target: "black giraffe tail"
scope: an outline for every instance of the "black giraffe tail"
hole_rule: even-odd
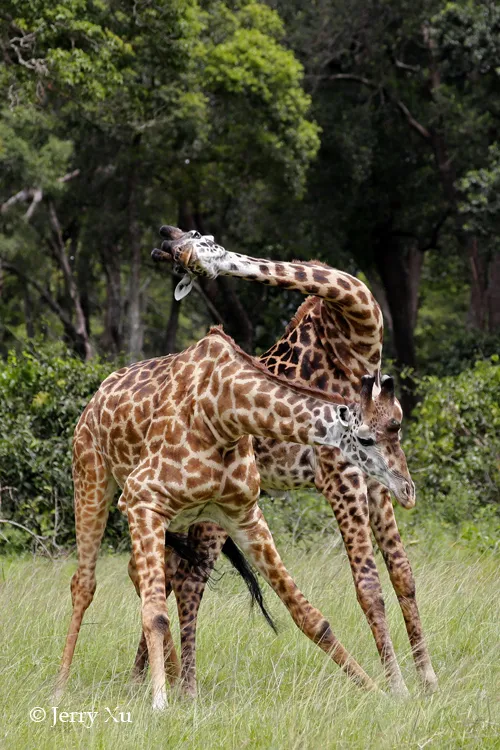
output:
[[[272,618],[265,605],[261,588],[255,572],[246,559],[240,550],[229,536],[222,548],[222,552],[231,563],[235,569],[242,577],[247,587],[251,597],[251,605],[257,604],[270,627],[277,633],[277,628]]]
[[[252,606],[256,603],[270,627],[277,633],[277,628],[265,605],[261,588],[255,572],[232,539],[228,537],[222,548],[222,552],[243,579],[250,594]],[[165,544],[174,550],[177,555],[187,562],[191,567],[195,567],[202,571],[211,572],[211,568],[207,565],[207,559],[186,536],[167,531],[165,531]]]

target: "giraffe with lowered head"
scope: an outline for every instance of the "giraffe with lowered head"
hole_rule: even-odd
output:
[[[359,436],[366,425],[362,407],[349,408],[342,397],[286,381],[243,352],[227,335],[217,328],[182,353],[134,364],[108,376],[86,407],[75,430],[73,468],[78,566],[71,583],[73,612],[56,687],[55,700],[60,699],[66,683],[82,619],[95,591],[95,565],[110,506],[117,485],[123,491],[118,506],[128,516],[134,562],[142,608],[142,622],[151,667],[154,708],[163,709],[166,704],[164,656],[171,644],[166,598],[165,561],[165,531],[182,531],[196,521],[211,519],[224,528],[267,580],[288,609],[295,623],[359,684],[371,690],[375,685],[335,637],[327,620],[304,597],[284,567],[258,504],[259,480],[250,435],[314,445],[338,446],[348,460],[388,485],[399,497],[411,499],[413,488],[402,449],[397,452],[378,442],[366,447]],[[383,410],[385,395],[381,394],[378,407]]]
[[[362,400],[367,418],[361,438],[367,447],[377,441],[396,456],[400,450],[401,407],[395,398],[392,378],[380,379],[383,324],[380,308],[370,291],[359,279],[320,263],[276,262],[229,252],[214,242],[213,237],[166,226],[159,231],[165,239],[161,248],[153,251],[153,259],[174,262],[188,273],[178,286],[178,296],[184,296],[191,288],[193,275],[230,275],[312,295],[303,303],[280,339],[259,359],[268,369],[292,382],[311,385],[326,393],[340,393],[350,402]],[[398,531],[389,491],[373,478],[366,479],[336,448],[284,445],[270,438],[256,437],[253,443],[263,490],[315,487],[326,497],[337,519],[350,563],[358,600],[370,626],[392,691],[400,695],[407,692],[389,632],[371,538],[372,533],[383,556],[402,611],[418,674],[424,687],[430,691],[436,690],[437,682],[424,637],[416,599],[413,573]],[[227,535],[212,525],[190,529],[190,535],[208,562],[203,573],[182,561],[171,581],[177,599],[181,627],[182,677],[187,693],[194,693],[196,684],[194,650],[196,619],[205,583]],[[147,657],[143,639],[136,658],[135,676],[145,669]],[[370,395],[381,389],[388,395],[383,410]],[[413,507],[414,494],[397,498],[404,507]],[[364,372],[373,376],[359,393],[359,382]],[[196,590],[196,605],[193,609],[193,586]],[[190,609],[184,606],[189,591]]]

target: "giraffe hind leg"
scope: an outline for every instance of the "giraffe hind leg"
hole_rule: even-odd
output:
[[[197,693],[196,675],[196,635],[198,614],[207,581],[220,555],[221,551],[245,582],[251,596],[252,605],[256,602],[268,623],[276,632],[275,626],[265,606],[258,579],[241,552],[224,530],[215,524],[199,523],[190,528],[188,539],[198,550],[204,561],[203,566],[189,565],[184,562],[180,565],[173,582],[178,609],[181,635],[182,685],[183,692],[193,698]]]
[[[262,513],[258,507],[252,511],[252,517],[245,519],[243,524],[232,524],[228,530],[231,536],[246,554],[275,591],[287,608],[295,623],[304,634],[314,642],[336,662],[357,685],[368,690],[378,690],[376,685],[333,634],[331,627],[320,611],[313,607],[302,594],[286,569],[275,546],[272,536]]]
[[[62,697],[67,681],[82,621],[86,610],[92,601],[96,586],[95,570],[98,554],[110,507],[117,485],[109,473],[101,455],[90,447],[91,442],[88,436],[84,434],[75,440],[73,469],[76,535],[78,555],[78,568],[71,581],[72,615],[53,696],[54,702],[58,703]]]

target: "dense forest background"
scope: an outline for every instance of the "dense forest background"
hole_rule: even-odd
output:
[[[449,522],[497,513],[500,469],[500,385],[497,353],[500,349],[500,8],[495,2],[417,0],[271,0],[266,3],[220,0],[65,0],[4,0],[0,13],[0,373],[0,492],[3,510],[46,537],[61,529],[61,510],[68,497],[68,446],[74,421],[91,392],[116,363],[183,349],[203,334],[209,324],[218,322],[248,351],[261,352],[275,340],[301,300],[295,295],[224,278],[203,280],[197,292],[178,304],[171,293],[177,281],[167,267],[155,267],[149,257],[162,222],[211,234],[230,250],[277,259],[318,259],[364,278],[380,302],[385,316],[387,367],[402,373],[403,398],[408,415],[418,400],[408,449],[427,505],[446,507]],[[61,353],[61,340],[76,358]]]

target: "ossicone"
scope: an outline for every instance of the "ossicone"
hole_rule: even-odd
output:
[[[381,394],[393,403],[395,396],[395,391],[394,378],[388,375],[384,375],[381,379]]]
[[[176,227],[167,225],[162,225],[159,231],[161,236],[168,240],[174,241],[180,239],[185,233],[180,229]]]
[[[373,388],[375,383],[375,376],[368,375],[364,375],[361,379],[362,384],[360,394],[361,400],[363,403],[367,403],[371,401],[372,397]]]

